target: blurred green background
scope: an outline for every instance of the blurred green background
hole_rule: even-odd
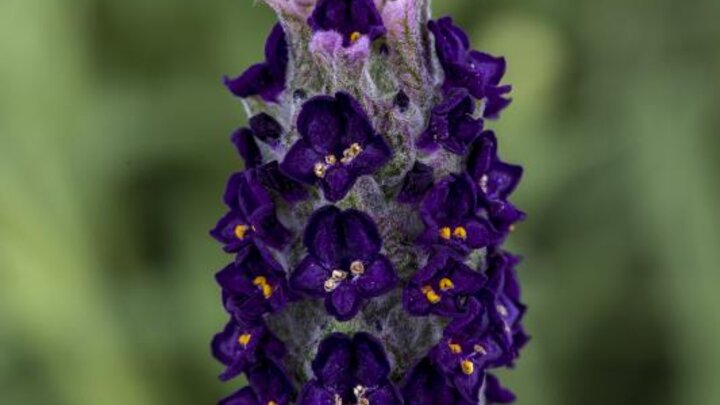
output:
[[[215,380],[220,368],[209,356],[208,339],[225,321],[212,275],[227,259],[206,233],[222,211],[220,197],[226,176],[240,165],[227,136],[245,121],[240,104],[221,87],[221,75],[238,73],[261,57],[263,41],[274,18],[268,8],[248,0],[183,1],[161,0],[0,0],[0,404],[89,405],[209,404],[238,387]],[[525,255],[521,273],[531,311],[526,322],[534,338],[515,371],[504,374],[523,404],[553,405],[598,404],[720,404],[720,214],[720,109],[720,1],[613,0],[593,1],[524,0],[435,0],[435,15],[450,13],[474,36],[476,48],[507,56],[515,101],[497,124],[503,157],[526,166],[526,177],[515,199],[530,215],[513,236],[510,248]]]

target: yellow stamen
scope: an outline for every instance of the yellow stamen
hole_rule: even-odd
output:
[[[474,371],[474,365],[471,361],[467,360],[465,360],[461,362],[461,367],[464,374],[468,375],[472,375]]]
[[[361,33],[356,31],[350,34],[350,40],[351,42],[355,42],[360,39],[361,35]]]
[[[324,289],[326,292],[330,292],[336,289],[337,287],[337,283],[334,279],[330,278],[332,279],[327,279],[324,284]]]
[[[336,281],[341,281],[346,279],[347,277],[347,272],[340,270],[333,270],[331,276],[332,279]]]
[[[448,346],[452,353],[456,354],[460,354],[462,352],[462,348],[459,344],[453,343],[448,343]]]
[[[442,291],[447,291],[454,288],[454,284],[451,279],[447,278],[440,279],[439,286]]]
[[[274,401],[272,400],[268,402],[267,405],[276,405],[278,404]]]
[[[265,299],[269,299],[273,294],[274,293],[274,289],[268,284],[263,284],[261,288],[262,288],[263,295]]]
[[[337,163],[337,158],[333,154],[325,156],[325,162],[329,165],[333,165]]]
[[[423,286],[421,290],[425,296],[428,301],[433,304],[434,304],[438,303],[441,299],[441,297],[429,286]]]
[[[263,296],[267,299],[269,299],[272,295],[274,291],[272,286],[268,284],[266,277],[262,276],[258,276],[253,279],[253,285],[258,286],[262,290]]]
[[[343,157],[340,161],[344,164],[348,164],[349,163],[362,152],[362,148],[359,143],[353,143],[351,146],[343,151]]]
[[[353,275],[359,275],[363,274],[365,270],[364,265],[361,261],[353,261],[350,266],[350,270]]]
[[[237,225],[234,230],[234,233],[237,238],[241,240],[245,238],[248,230],[251,229],[246,225]]]
[[[448,227],[444,227],[439,230],[439,234],[442,239],[449,240],[451,237],[451,229]]]
[[[241,335],[240,335],[238,339],[238,342],[241,346],[246,347],[247,347],[251,340],[252,336],[250,333],[245,333]]]
[[[463,227],[456,227],[454,231],[453,232],[453,236],[460,239],[465,240],[467,237],[467,230]]]
[[[327,166],[323,163],[321,162],[317,162],[314,166],[314,173],[318,178],[322,178],[324,177],[327,170]]]

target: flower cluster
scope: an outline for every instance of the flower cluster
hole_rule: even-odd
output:
[[[514,365],[528,338],[521,321],[525,313],[515,268],[520,260],[501,247],[524,213],[508,200],[522,177],[522,168],[500,160],[496,135],[486,128],[486,120],[496,118],[509,103],[510,86],[501,84],[506,61],[471,49],[467,35],[448,18],[429,21],[416,0],[265,0],[281,18],[267,39],[264,62],[252,66],[236,79],[225,79],[230,92],[241,99],[250,115],[248,126],[233,132],[231,139],[244,163],[244,169],[230,176],[223,198],[227,210],[210,233],[234,259],[215,275],[229,322],[212,340],[212,354],[225,368],[220,377],[224,382],[244,374],[250,384],[219,402],[226,405],[463,405],[513,402],[514,394],[503,387],[491,370]],[[431,60],[438,60],[442,70],[436,72]]]

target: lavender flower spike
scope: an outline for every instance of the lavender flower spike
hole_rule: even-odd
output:
[[[497,369],[517,366],[521,351],[530,339],[522,322],[528,309],[522,299],[517,267],[520,259],[502,248],[525,213],[509,201],[523,175],[523,167],[500,160],[496,133],[485,128],[509,103],[510,86],[502,84],[506,60],[472,49],[467,35],[448,17],[429,22],[427,0],[262,0],[276,11],[280,21],[267,39],[265,60],[225,84],[243,101],[249,124],[234,132],[231,139],[245,166],[231,171],[223,199],[228,209],[210,232],[231,259],[215,276],[227,317],[212,339],[211,352],[221,365],[220,380],[249,382],[218,403],[225,405],[484,405],[511,403],[516,396],[499,381]]]

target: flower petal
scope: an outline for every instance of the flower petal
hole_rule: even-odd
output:
[[[293,289],[298,290],[315,297],[323,297],[327,294],[324,288],[324,283],[330,276],[331,271],[322,266],[316,259],[311,256],[307,256],[297,267],[291,276],[290,283]]]
[[[341,218],[341,210],[334,206],[325,206],[315,211],[309,220],[304,233],[303,242],[308,250],[309,254],[320,260],[324,265],[333,267],[340,266],[345,250],[345,238],[342,227]]]
[[[326,310],[338,320],[341,321],[347,321],[351,319],[359,312],[361,301],[357,288],[349,283],[343,282],[333,291],[325,301]]]
[[[434,181],[434,177],[433,168],[418,161],[416,161],[413,167],[406,175],[397,198],[398,201],[404,203],[410,203],[414,204],[419,202],[424,196],[427,191],[432,188]]]
[[[346,147],[354,143],[362,145],[366,144],[370,138],[375,134],[370,120],[360,103],[349,94],[344,92],[337,92],[335,96],[338,109],[342,114],[344,126],[341,139],[341,144]]]
[[[336,166],[338,165],[328,168],[322,181],[321,184],[324,196],[328,201],[335,202],[344,198],[354,185],[357,178],[358,177],[349,172],[345,166]]]
[[[355,378],[359,384],[366,387],[379,385],[388,378],[390,367],[385,351],[380,341],[368,333],[360,332],[355,335],[353,339],[356,363]]]
[[[299,132],[309,147],[313,148],[320,156],[324,157],[331,154],[336,155],[340,147],[339,144],[344,131],[344,127],[342,119],[342,112],[339,108],[335,100],[332,96],[321,95],[312,98],[304,103],[297,119],[297,127]]]
[[[285,156],[280,166],[280,170],[289,177],[306,184],[311,185],[315,184],[318,178],[314,171],[316,163],[324,161],[324,156],[316,151],[305,140],[300,139],[292,146]]]
[[[491,374],[487,374],[484,387],[484,392],[486,400],[490,403],[497,404],[505,404],[514,402],[516,398],[512,392],[506,388],[502,387],[498,378]]]
[[[266,143],[274,143],[279,139],[283,132],[282,126],[271,116],[264,112],[262,112],[250,118],[249,125],[255,137]]]
[[[312,369],[317,379],[323,386],[332,388],[339,392],[343,392],[352,387],[352,371],[350,366],[352,362],[352,342],[350,338],[343,334],[339,333],[333,333],[324,339],[319,345],[317,354],[315,358],[312,362]]]
[[[356,176],[368,175],[372,174],[388,162],[392,154],[391,149],[382,136],[377,135],[370,138],[369,142],[364,145],[362,152],[347,165],[348,169]]]
[[[301,393],[297,402],[297,405],[336,405],[334,394],[321,385],[318,381],[313,380],[305,385]]]
[[[393,289],[398,284],[398,278],[391,262],[385,256],[381,255],[365,270],[365,273],[358,277],[357,282],[358,287],[362,293],[368,297],[374,297],[382,295]]]
[[[343,212],[342,219],[344,240],[347,254],[350,258],[362,260],[366,262],[370,262],[380,250],[382,246],[382,240],[376,225],[372,218],[365,213],[354,209],[350,209]]]
[[[253,168],[262,164],[262,154],[257,144],[252,130],[245,128],[241,128],[232,134],[231,139],[237,150],[239,155],[242,157],[246,168]]]
[[[269,245],[276,248],[281,249],[289,242],[291,236],[290,232],[277,218],[274,205],[266,205],[256,210],[249,218],[249,222],[253,226],[258,237],[263,241]]]
[[[465,226],[467,233],[467,239],[465,240],[465,244],[473,249],[477,249],[495,244],[501,239],[502,235],[497,232],[489,221],[481,218],[478,218],[473,220],[468,221]]]

